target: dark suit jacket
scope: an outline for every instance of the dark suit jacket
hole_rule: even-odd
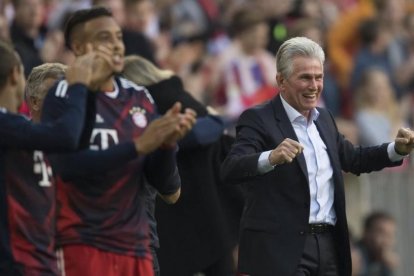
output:
[[[307,169],[303,154],[294,159],[293,163],[276,166],[272,171],[260,176],[257,171],[258,158],[262,152],[276,148],[286,137],[298,141],[293,128],[288,118],[279,95],[272,100],[257,107],[247,110],[241,115],[236,129],[237,135],[236,141],[222,165],[222,176],[225,181],[236,183],[245,183],[247,188],[247,197],[241,222],[239,261],[239,272],[255,276],[260,275],[283,276],[293,275],[301,258],[306,237],[305,230],[308,223],[310,210],[310,196]],[[383,167],[397,165],[389,160],[387,152],[387,144],[368,148],[355,147],[340,134],[332,116],[327,110],[318,108],[320,115],[316,123],[319,132],[326,146],[333,170],[334,194],[334,206],[337,217],[337,222],[335,226],[335,242],[337,246],[340,275],[351,275],[351,260],[346,216],[345,211],[345,195],[342,171],[358,174],[382,169]]]

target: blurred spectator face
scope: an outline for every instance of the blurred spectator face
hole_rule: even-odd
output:
[[[41,0],[18,0],[15,9],[15,20],[18,25],[24,29],[28,29],[39,28],[42,24],[44,12],[44,8],[43,4]]]
[[[267,24],[265,23],[260,23],[250,27],[237,35],[238,38],[242,45],[243,50],[248,54],[253,54],[258,50],[264,49],[266,46],[268,42],[268,36],[269,28]]]
[[[323,48],[324,48],[324,42],[323,35],[321,29],[311,26],[311,27],[306,30],[305,30],[303,35],[308,38],[309,38],[317,43]]]
[[[402,21],[405,15],[406,0],[389,0],[387,1],[388,5],[387,8],[385,12],[386,18],[388,18],[389,19],[391,24],[401,24]]]
[[[407,20],[406,25],[406,30],[408,37],[408,38],[410,41],[414,41],[414,13],[410,13],[412,14],[409,14],[406,20]]]
[[[251,1],[254,2],[265,14],[265,16],[273,18],[280,17],[282,17],[289,13],[294,7],[295,5],[295,0],[270,0],[272,1],[266,0],[254,0],[256,1]],[[310,1],[308,0],[305,2]]]
[[[124,2],[121,0],[101,0],[99,1],[95,1],[94,4],[96,5],[105,7],[109,9],[112,13],[113,17],[117,23],[121,26],[124,26],[125,22],[125,15]]]
[[[374,252],[382,252],[391,249],[395,245],[396,226],[394,221],[386,219],[381,219],[376,221],[372,227],[365,233],[365,239],[370,250]]]
[[[137,3],[129,5],[126,10],[127,18],[127,26],[132,30],[138,31],[149,35],[150,30],[152,26],[156,20],[156,14],[154,5],[151,1],[145,0],[143,1],[138,1]]]
[[[0,39],[8,41],[10,40],[9,27],[6,18],[0,15]]]
[[[367,106],[371,107],[375,107],[379,109],[386,108],[393,94],[391,85],[388,76],[381,70],[372,69],[366,73],[368,78],[364,89],[361,90],[361,93],[365,93],[365,102]]]

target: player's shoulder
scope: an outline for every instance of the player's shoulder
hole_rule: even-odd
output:
[[[55,82],[49,90],[48,95],[57,98],[66,98],[68,94],[68,89],[69,85],[67,81],[64,79],[60,79]]]
[[[126,90],[131,91],[134,93],[141,93],[145,95],[152,104],[154,104],[154,100],[153,98],[148,91],[144,86],[141,86],[123,77],[118,77],[116,78],[119,84],[121,89],[125,89]]]

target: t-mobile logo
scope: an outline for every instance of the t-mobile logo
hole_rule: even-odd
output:
[[[95,150],[103,150],[107,149],[110,145],[118,144],[119,142],[117,131],[113,129],[99,129],[99,128],[93,130],[90,140],[90,149]]]

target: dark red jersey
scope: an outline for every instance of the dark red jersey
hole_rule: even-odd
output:
[[[6,181],[6,174],[11,172],[6,170],[6,164],[9,163],[7,155],[11,150],[17,150],[21,149],[28,150],[27,154],[32,154],[32,151],[37,149],[52,152],[74,150],[78,146],[84,124],[87,96],[87,90],[84,85],[78,84],[69,86],[65,81],[62,81],[46,97],[43,110],[62,114],[47,123],[39,124],[35,124],[20,115],[8,113],[4,108],[0,108],[0,275],[16,275],[19,268],[15,266],[15,262],[11,247],[12,232],[10,232],[12,225],[10,225],[9,196],[9,191]],[[37,195],[29,193],[24,195],[26,198],[25,204],[38,203],[40,202],[30,202]],[[18,159],[15,164],[25,170],[24,166],[24,162]],[[12,207],[20,208],[16,201],[11,201]],[[47,104],[48,99],[54,102],[54,105]],[[33,163],[29,166],[33,170]],[[23,200],[18,201],[19,205]]]
[[[59,208],[58,225],[58,241],[59,245],[78,244],[86,244],[106,251],[133,256],[152,258],[149,249],[150,233],[145,204],[145,183],[146,179],[157,188],[159,192],[167,194],[176,191],[180,184],[176,168],[174,150],[156,152],[148,156],[136,156],[121,164],[119,162],[105,165],[105,170],[100,172],[96,168],[90,173],[65,173],[65,171],[74,172],[73,168],[87,162],[83,167],[90,166],[99,155],[78,153],[78,162],[76,162],[76,154],[71,154],[70,158],[58,157],[53,161],[59,169],[60,175],[58,182],[58,204]],[[107,155],[110,150],[130,141],[142,134],[150,122],[158,116],[152,99],[146,90],[122,78],[116,78],[116,93],[97,93],[96,98],[96,121],[90,137],[89,151],[101,152]],[[88,162],[83,158],[88,157]]]
[[[12,253],[14,258],[16,270],[23,275],[43,276],[50,275],[58,275],[57,262],[55,251],[55,228],[56,214],[55,209],[56,203],[56,189],[51,167],[44,155],[43,151],[25,151],[11,150],[6,154],[5,179],[7,185],[8,217]]]

